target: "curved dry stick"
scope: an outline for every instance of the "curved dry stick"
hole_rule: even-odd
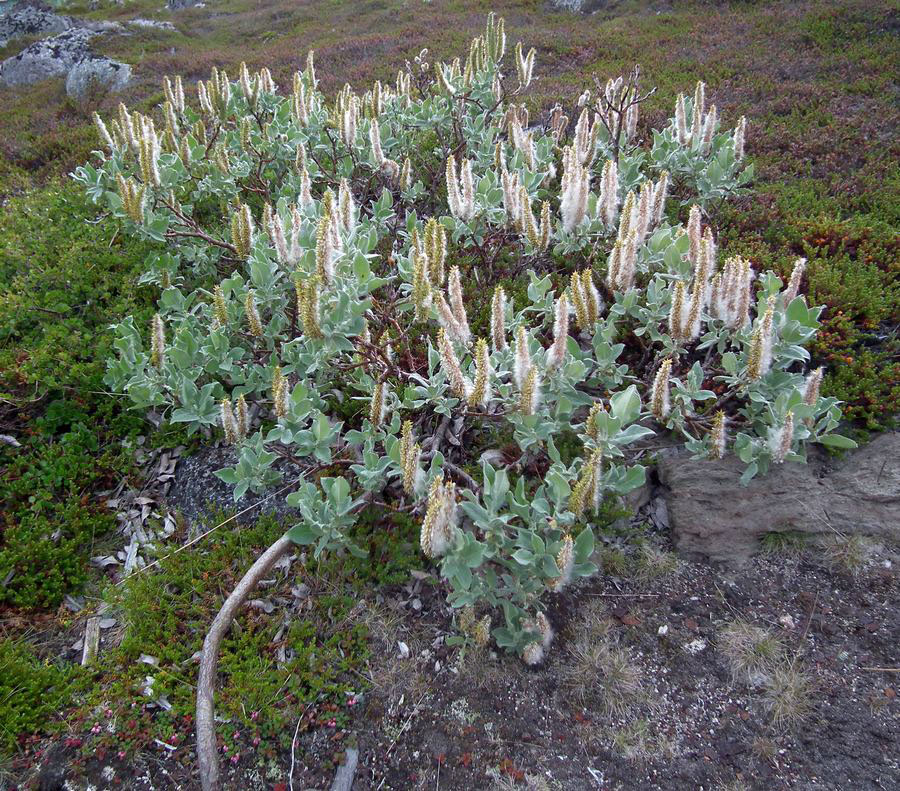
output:
[[[202,791],[218,791],[218,758],[216,744],[214,709],[214,695],[218,655],[222,640],[229,629],[238,610],[248,595],[277,560],[295,545],[288,537],[282,536],[263,553],[249,569],[226,600],[216,616],[204,641],[201,657],[197,689],[196,722],[197,753]]]

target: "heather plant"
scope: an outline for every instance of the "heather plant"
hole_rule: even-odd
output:
[[[498,645],[538,664],[553,640],[544,597],[593,572],[594,528],[605,501],[642,486],[646,474],[630,449],[658,432],[675,432],[698,458],[719,459],[734,452],[745,464],[744,482],[782,461],[802,461],[809,442],[852,448],[852,442],[834,432],[840,417],[837,400],[819,395],[823,369],[805,370],[820,311],[799,294],[804,262],[798,259],[788,284],[739,257],[720,261],[709,214],[723,201],[746,190],[754,173],[745,158],[747,121],[726,128],[700,82],[692,98],[679,96],[672,121],[645,141],[638,119],[645,92],[638,69],[584,93],[574,108],[555,107],[536,124],[521,100],[535,77],[535,50],[507,49],[503,21],[492,16],[464,59],[431,64],[426,49],[399,71],[394,85],[377,82],[361,95],[347,85],[330,100],[319,91],[313,53],[286,93],[279,92],[268,71],[213,72],[188,102],[181,78],[165,79],[165,100],[152,117],[122,107],[114,119],[95,118],[106,148],[75,174],[90,196],[117,217],[128,234],[166,244],[166,252],[149,257],[141,282],[159,289],[157,313],[146,328],[127,317],[115,326],[117,358],[110,362],[105,383],[143,409],[154,408],[193,431],[219,429],[235,449],[236,463],[217,474],[234,487],[234,499],[284,483],[285,459],[299,478],[287,499],[303,517],[285,535],[315,555],[338,549],[365,556],[349,535],[359,512],[371,502],[421,518],[421,550],[439,564],[465,638],[484,644],[488,630]],[[454,437],[477,430],[507,432],[517,450],[513,459],[491,450],[478,456]],[[501,267],[513,268],[527,298],[521,305],[496,282]],[[490,324],[480,337],[473,319],[487,313]],[[678,222],[679,202],[689,211],[686,226]]]

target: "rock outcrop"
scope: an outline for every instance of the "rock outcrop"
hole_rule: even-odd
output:
[[[130,79],[131,67],[91,52],[88,42],[96,35],[94,31],[82,28],[72,28],[50,38],[33,43],[18,54],[0,62],[0,84],[8,87],[27,86],[52,77],[66,77],[78,66],[78,75],[73,83],[73,88],[77,89],[86,84],[87,77],[92,77],[110,90],[120,90]]]
[[[557,9],[577,12],[581,11],[584,4],[584,0],[551,0],[551,5]]]
[[[732,564],[742,564],[758,549],[761,536],[772,531],[797,531],[810,534],[858,533],[900,544],[900,434],[892,432],[876,436],[871,442],[835,460],[819,447],[810,447],[808,465],[790,463],[774,466],[766,476],[758,476],[744,488],[738,481],[744,466],[734,456],[723,461],[692,461],[683,450],[671,450],[661,454],[658,471],[676,549],[689,556]]]
[[[117,92],[127,86],[131,78],[131,66],[117,62],[107,58],[95,58],[80,61],[69,71],[66,82],[66,91],[69,96],[75,99],[80,100],[87,98],[92,90],[99,88],[104,91]]]
[[[176,27],[171,22],[165,21],[160,21],[142,18],[136,18],[129,21],[127,25],[134,28],[144,29],[159,30],[168,32],[172,32],[176,31]]]
[[[59,15],[31,5],[17,5],[0,17],[0,47],[4,47],[11,41],[24,37],[48,34],[59,34],[75,26],[74,22],[71,18]]]

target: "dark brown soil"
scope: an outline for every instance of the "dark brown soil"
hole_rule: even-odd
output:
[[[649,582],[607,577],[555,600],[550,615],[559,636],[544,667],[532,671],[508,657],[475,659],[463,664],[441,645],[440,599],[427,603],[413,630],[423,651],[405,662],[410,666],[394,688],[373,696],[357,726],[363,755],[356,789],[494,788],[496,784],[485,772],[497,767],[510,781],[542,776],[551,789],[713,789],[738,780],[748,789],[883,789],[900,788],[900,717],[895,694],[900,626],[895,568],[884,558],[859,579],[829,573],[809,560],[761,558],[741,572],[731,573],[696,564],[683,564],[677,574]],[[810,714],[790,732],[774,728],[758,693],[735,681],[717,643],[723,625],[740,618],[772,629],[782,638],[795,665],[811,677]],[[613,621],[608,639],[629,650],[642,675],[645,696],[619,716],[606,715],[596,707],[580,705],[564,684],[572,641],[598,617],[598,609]]]
[[[900,591],[897,585],[895,554],[881,548],[859,575],[825,569],[814,552],[798,556],[762,555],[740,572],[681,561],[676,571],[654,577],[605,575],[552,599],[549,616],[558,635],[543,666],[531,670],[511,656],[447,648],[445,638],[455,633],[440,585],[420,572],[407,586],[376,592],[356,609],[373,636],[373,659],[367,673],[370,686],[348,731],[302,727],[295,744],[294,789],[328,789],[334,765],[347,745],[358,745],[361,755],[353,791],[385,789],[601,789],[686,791],[717,789],[857,791],[900,788],[900,709],[896,701]],[[808,714],[788,727],[774,726],[760,682],[734,676],[720,645],[723,628],[738,619],[769,629],[784,644],[784,661],[809,679]],[[580,636],[599,631],[607,643],[627,652],[642,682],[640,690],[613,713],[589,696],[583,703],[569,686],[573,647]],[[76,783],[65,788],[196,789],[192,744],[129,767],[98,761],[88,765],[92,786]],[[292,757],[286,752],[270,768],[223,765],[224,789],[287,789]],[[48,753],[41,789],[57,789],[65,751]]]

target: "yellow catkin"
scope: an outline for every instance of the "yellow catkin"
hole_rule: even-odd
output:
[[[672,359],[665,359],[661,365],[655,377],[652,389],[651,402],[651,409],[652,413],[656,419],[662,422],[668,417],[670,410],[669,381],[672,365]]]
[[[245,297],[245,311],[251,335],[257,338],[262,338],[264,334],[264,330],[255,300],[255,294],[253,290],[249,289]]]
[[[227,326],[228,322],[228,316],[226,299],[221,285],[217,285],[214,289],[213,296],[213,314],[217,326],[223,328]]]
[[[492,342],[495,350],[502,351],[507,348],[505,321],[505,313],[506,297],[505,292],[502,286],[497,286],[494,291],[491,310],[491,326]]]
[[[476,370],[474,383],[468,398],[468,404],[473,407],[486,407],[491,397],[490,388],[490,365],[488,345],[486,340],[480,338],[476,343],[475,350],[475,356]]]
[[[725,457],[727,439],[726,432],[726,419],[724,411],[719,410],[716,414],[714,421],[713,427],[710,433],[710,450],[709,454],[711,459],[721,459]]]
[[[153,318],[151,324],[151,346],[150,361],[153,366],[158,369],[162,369],[165,359],[165,327],[162,317],[157,313]]]

